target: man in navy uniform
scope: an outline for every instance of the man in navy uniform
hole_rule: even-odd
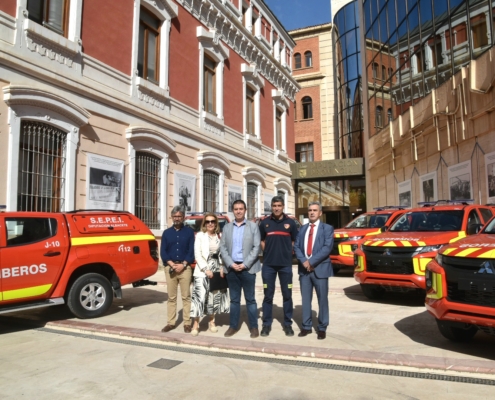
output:
[[[297,258],[299,266],[298,270],[300,279],[300,284],[302,299],[302,329],[298,336],[302,337],[306,336],[312,332],[312,309],[311,305],[314,288],[316,292],[319,306],[317,335],[318,339],[325,339],[326,335],[326,330],[329,323],[328,286],[328,278],[333,276],[333,270],[329,256],[333,246],[333,239],[334,231],[333,227],[319,221],[322,214],[322,208],[320,202],[311,202],[308,206],[308,211],[309,223],[301,227],[294,246],[294,250]]]
[[[296,222],[283,213],[284,207],[284,199],[280,196],[274,196],[271,201],[272,214],[267,218],[263,219],[260,223],[261,246],[263,250],[263,256],[262,277],[264,289],[264,297],[262,305],[263,316],[262,320],[263,324],[261,336],[267,337],[270,333],[273,320],[272,312],[276,278],[279,277],[283,300],[283,309],[284,315],[283,330],[287,336],[293,336],[294,332],[292,328],[293,303],[292,298],[292,282],[293,278],[292,263],[293,244],[297,235],[297,229]]]

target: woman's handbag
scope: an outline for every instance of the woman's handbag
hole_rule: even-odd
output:
[[[228,283],[226,277],[221,278],[220,272],[214,272],[212,277],[209,281],[209,288],[210,292],[212,292],[218,290],[223,290],[228,289]]]

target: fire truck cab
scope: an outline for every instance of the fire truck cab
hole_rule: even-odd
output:
[[[495,217],[486,226],[479,234],[465,238],[440,249],[435,259],[428,263],[425,276],[426,292],[425,306],[427,310],[435,319],[442,335],[453,341],[470,341],[479,329],[491,335],[495,335]]]
[[[336,273],[343,268],[354,268],[354,252],[365,238],[374,236],[386,231],[395,220],[406,211],[403,207],[395,206],[376,207],[373,212],[367,212],[358,216],[350,222],[343,228],[334,230],[334,243],[330,256],[334,273]]]
[[[381,298],[386,291],[395,291],[402,292],[419,289],[425,290],[425,275],[426,265],[435,257],[438,250],[443,245],[455,242],[469,235],[477,233],[481,227],[492,217],[492,209],[487,206],[476,205],[463,201],[439,201],[431,203],[419,203],[423,205],[408,211],[398,218],[389,230],[364,241],[360,249],[356,250],[354,260],[355,264],[354,277],[360,283],[364,294],[371,299]]]
[[[65,213],[27,212],[0,212],[0,314],[10,312],[66,303],[74,315],[80,318],[91,318],[100,316],[111,306],[114,295],[122,298],[121,287],[126,284],[139,282],[155,273],[158,268],[158,246],[154,236],[147,226],[135,216],[126,212],[102,211],[78,211]]]

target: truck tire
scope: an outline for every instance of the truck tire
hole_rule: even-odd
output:
[[[81,319],[94,318],[101,316],[108,310],[112,303],[113,299],[113,290],[109,281],[102,275],[95,273],[88,273],[76,279],[70,288],[67,297],[67,303],[70,310],[74,315]]]
[[[441,334],[446,338],[452,341],[457,342],[469,342],[474,336],[477,333],[478,329],[476,326],[470,324],[448,321],[440,320],[436,319],[437,325]]]
[[[384,297],[385,293],[385,289],[378,285],[368,284],[360,284],[362,290],[364,295],[369,299],[372,300],[378,300]]]

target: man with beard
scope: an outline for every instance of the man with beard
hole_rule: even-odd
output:
[[[194,262],[194,231],[189,227],[183,224],[185,213],[184,208],[180,206],[175,206],[171,213],[173,221],[173,226],[164,231],[162,237],[160,254],[164,265],[168,292],[167,310],[168,322],[161,332],[168,332],[175,328],[177,316],[177,290],[180,285],[183,307],[184,333],[191,333],[191,320],[190,316],[191,300],[191,293],[190,288],[192,276],[192,269],[190,264]]]

